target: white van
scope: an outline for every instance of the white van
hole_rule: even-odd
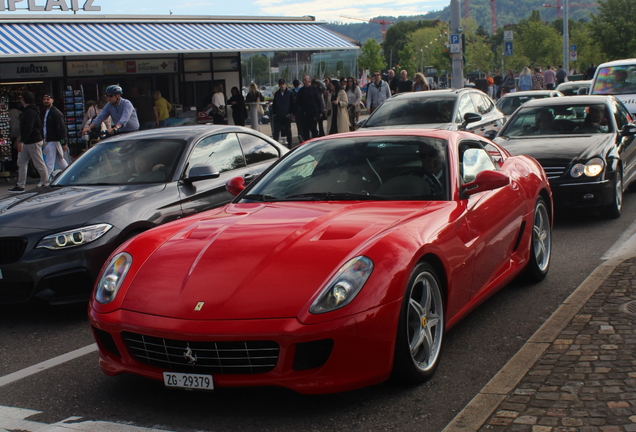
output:
[[[601,64],[597,67],[589,93],[601,95],[613,95],[622,101],[632,115],[636,115],[636,59],[624,59]]]

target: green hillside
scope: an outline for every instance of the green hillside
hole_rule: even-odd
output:
[[[545,21],[554,21],[557,17],[556,7],[543,7],[544,3],[556,5],[556,0],[496,0],[497,14],[497,26],[501,27],[511,23],[516,23],[523,19],[527,19],[533,10],[538,10]],[[381,25],[375,23],[353,22],[349,23],[344,18],[342,23],[328,23],[326,27],[341,34],[359,41],[363,42],[369,38],[374,38],[379,41],[381,40]],[[490,0],[469,0],[469,16],[489,32],[491,31],[491,11]],[[450,21],[450,5],[439,11],[432,11],[422,15],[393,17],[383,16],[375,18],[393,22],[417,20],[430,20],[439,19],[447,22]],[[596,13],[596,7],[576,7],[570,6],[570,19],[576,21],[588,21],[591,14]],[[465,7],[464,0],[461,0],[461,13],[463,19]],[[577,4],[594,4],[594,1],[587,2],[583,0]]]

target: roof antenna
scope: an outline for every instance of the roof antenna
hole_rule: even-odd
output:
[[[171,15],[174,13],[170,10],[169,9],[169,14]]]

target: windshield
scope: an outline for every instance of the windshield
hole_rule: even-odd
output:
[[[105,141],[90,149],[65,170],[55,181],[53,185],[61,186],[84,185],[124,185],[148,183],[164,183],[172,177],[186,144],[186,140],[152,138],[154,139],[140,139]]]
[[[614,95],[636,93],[636,64],[634,65],[610,67],[605,67],[599,70],[591,93],[593,94]]]
[[[424,124],[447,123],[453,121],[453,116],[456,96],[452,95],[444,96],[414,98],[410,97],[398,97],[387,100],[381,106],[376,109],[365,124],[365,127],[375,127],[399,125],[411,125]]]
[[[301,146],[277,165],[251,188],[243,198],[243,202],[260,201],[366,200],[448,200],[448,168],[447,145],[445,140],[423,137],[388,137],[335,138]]]
[[[579,104],[575,105],[569,104],[565,105],[552,105],[548,107],[521,107],[509,121],[501,132],[501,136],[521,136],[567,134],[585,134],[608,133],[613,132],[613,127],[607,107],[603,104]]]
[[[543,95],[521,96],[506,96],[501,98],[497,103],[497,107],[503,114],[508,115],[512,114],[516,109],[526,102],[533,99],[546,98],[550,95],[541,94]]]

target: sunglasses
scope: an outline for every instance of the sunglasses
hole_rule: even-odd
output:
[[[381,74],[376,74],[378,73],[374,74],[372,75],[374,76],[378,76]]]

